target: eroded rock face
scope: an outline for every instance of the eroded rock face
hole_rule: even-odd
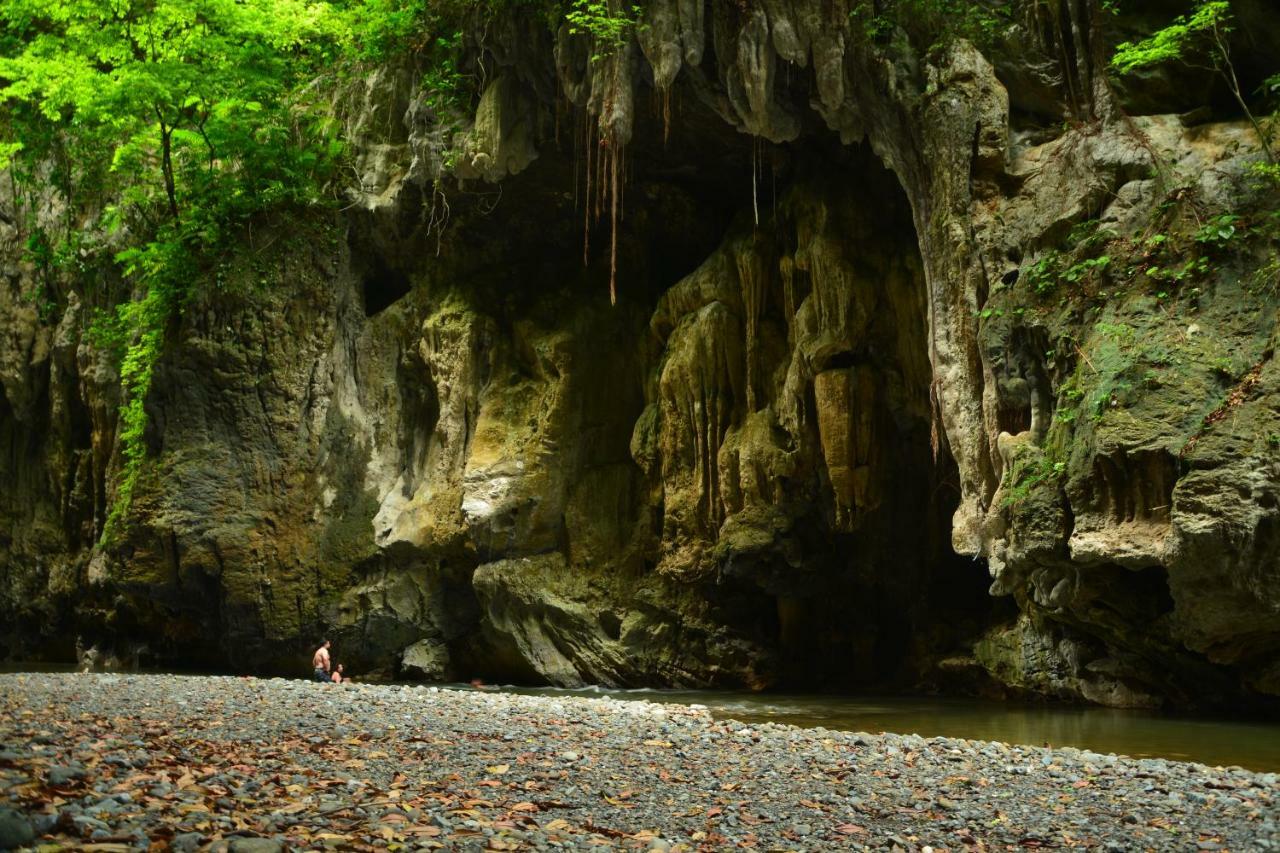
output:
[[[1249,284],[1266,247],[1233,242],[1174,297],[1131,285],[1083,249],[1063,248],[1083,221],[1114,234],[1134,268],[1160,260],[1145,244],[1176,186],[1216,211],[1240,200],[1258,142],[1244,124],[1185,125],[1172,115],[1120,119],[1096,55],[1056,49],[1055,37],[1098,46],[1090,3],[1071,1],[1051,29],[1032,19],[1010,28],[990,57],[961,39],[923,58],[900,33],[880,47],[859,36],[841,3],[774,2],[738,7],[658,0],[635,41],[599,62],[568,28],[546,34],[516,13],[478,45],[491,72],[472,128],[451,138],[431,114],[411,68],[384,68],[347,93],[361,179],[350,211],[333,221],[280,225],[232,262],[241,285],[206,298],[176,324],[147,402],[149,458],[124,542],[96,548],[118,469],[113,361],[86,338],[87,313],[73,293],[47,317],[20,296],[33,286],[15,228],[0,223],[6,281],[0,289],[0,502],[3,623],[8,653],[70,655],[73,644],[146,648],[157,660],[288,671],[320,635],[330,635],[349,669],[418,677],[682,685],[930,683],[977,669],[1012,689],[1132,707],[1280,694],[1280,582],[1276,523],[1280,425],[1273,424],[1275,288]],[[558,91],[629,158],[620,235],[620,305],[604,302],[599,153],[560,137]],[[1063,290],[1070,261],[1095,261],[1074,275],[1093,303]]]

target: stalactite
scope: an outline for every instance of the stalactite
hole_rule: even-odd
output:
[[[580,159],[581,155],[579,150],[580,136],[577,132],[576,123],[575,124],[573,138],[573,148],[571,156],[573,164],[574,208],[576,210],[580,201],[579,192],[579,185]]]
[[[777,167],[776,150],[770,155],[771,185],[771,212],[776,230],[779,226],[777,206]]]
[[[756,370],[759,324],[764,311],[765,296],[767,289],[765,268],[754,244],[743,248],[735,257],[744,312],[746,354],[746,394],[748,411],[756,412]]]
[[[787,326],[788,344],[793,346],[796,338],[796,315],[798,308],[796,297],[794,279],[795,267],[793,258],[789,255],[784,255],[779,262],[779,272],[781,276],[783,285],[784,310]]]
[[[753,137],[752,146],[751,163],[752,185],[752,202],[755,227],[759,227],[758,191],[757,186],[758,140]]]

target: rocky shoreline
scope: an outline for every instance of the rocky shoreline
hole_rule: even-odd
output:
[[[110,850],[450,849],[479,850],[623,848],[656,850],[1005,849],[1092,847],[1107,850],[1280,850],[1278,775],[1154,759],[1137,760],[1070,749],[1046,749],[958,739],[855,733],[716,720],[703,708],[591,698],[554,698],[397,686],[324,686],[298,680],[142,675],[6,674],[0,685],[0,846]]]

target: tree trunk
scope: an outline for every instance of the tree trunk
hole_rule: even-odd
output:
[[[167,125],[159,108],[155,107],[159,121],[161,140],[162,168],[170,214],[175,221],[179,218],[179,213],[176,198],[176,188],[171,157],[171,137],[173,128]]]

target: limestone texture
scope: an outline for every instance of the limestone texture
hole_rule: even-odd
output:
[[[514,7],[465,40],[487,80],[462,128],[431,111],[412,64],[382,67],[341,95],[358,178],[340,215],[274,222],[225,262],[225,279],[174,318],[146,405],[148,457],[121,540],[99,542],[120,469],[117,362],[87,333],[94,310],[71,287],[48,308],[27,301],[37,273],[23,258],[21,228],[0,221],[0,651],[11,658],[305,673],[308,649],[326,635],[350,672],[383,676],[582,684],[839,688],[888,685],[1051,696],[1125,706],[1194,705],[1280,697],[1280,368],[1275,367],[1277,237],[1265,228],[1275,195],[1249,178],[1261,150],[1250,124],[1212,111],[1188,116],[1177,79],[1109,85],[1101,45],[1135,20],[1104,20],[1092,2],[1063,0],[1053,22],[1026,15],[980,46],[960,37],[925,46],[907,29],[870,39],[842,0],[731,4],[654,0],[630,42],[596,62],[585,37]],[[618,305],[607,299],[614,238]],[[1244,70],[1273,34],[1262,24]]]

